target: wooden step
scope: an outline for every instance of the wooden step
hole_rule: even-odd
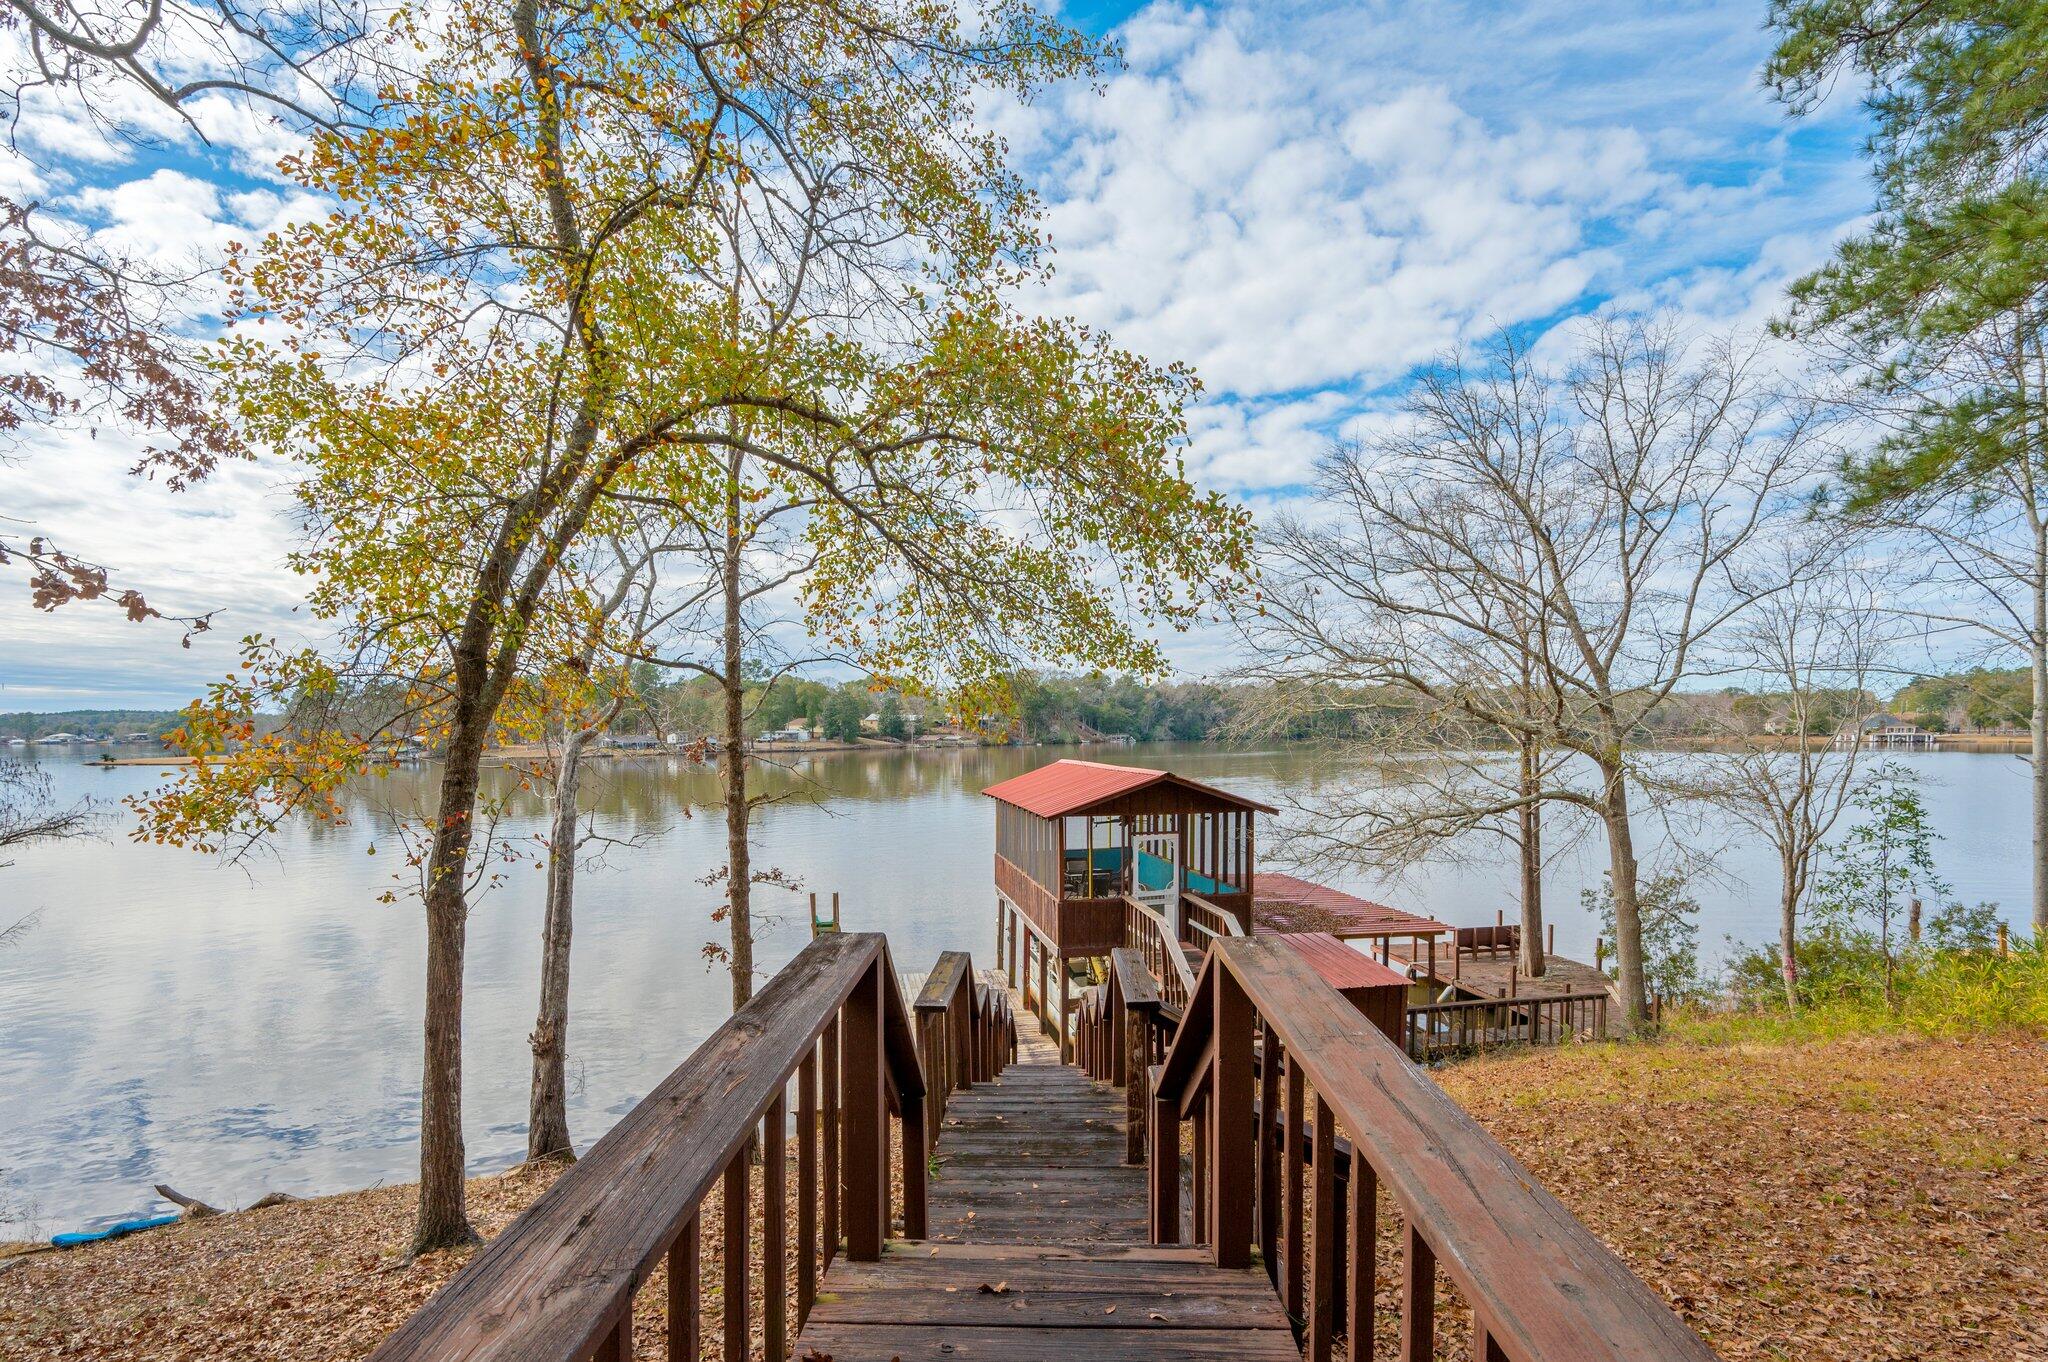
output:
[[[1199,1249],[1126,1246],[1088,1248],[1064,1245],[1037,1247],[898,1241],[877,1264],[834,1263],[802,1338],[802,1346],[842,1362],[887,1362],[891,1359],[939,1358],[1042,1362],[1046,1359],[1241,1359],[1245,1362],[1292,1361],[1300,1356],[1276,1296],[1261,1271],[1215,1269]]]

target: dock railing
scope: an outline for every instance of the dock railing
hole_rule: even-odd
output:
[[[1090,991],[1081,1013],[1078,1050],[1084,1070],[1095,1080],[1126,1089],[1126,1165],[1139,1165],[1145,1160],[1144,1126],[1147,1110],[1145,1074],[1163,1058],[1173,1025],[1162,1016],[1163,1003],[1157,983],[1136,949],[1118,948],[1112,952],[1105,982]]]
[[[926,1235],[926,1088],[908,1011],[881,934],[822,935],[802,951],[375,1351],[372,1362],[443,1362],[485,1358],[540,1362],[632,1362],[636,1297],[665,1255],[668,1266],[668,1357],[695,1361],[700,1355],[700,1206],[712,1186],[723,1183],[723,1356],[730,1362],[750,1357],[749,1295],[761,1302],[760,1349],[781,1358],[794,1331],[787,1310],[788,1190],[786,1185],[788,1088],[797,1081],[796,1328],[815,1302],[818,1278],[841,1247],[852,1261],[878,1261],[891,1220],[891,1117],[900,1130],[903,1234],[916,1239]],[[758,1141],[763,1192],[759,1265],[750,1263],[752,1152]]]
[[[1406,1010],[1405,1048],[1410,1057],[1420,1062],[1441,1054],[1459,1054],[1509,1044],[1563,1044],[1605,1037],[1608,994],[1602,990],[1553,994],[1524,993],[1505,998],[1466,999],[1410,1005]]]
[[[993,990],[977,979],[969,953],[958,951],[942,952],[913,1004],[918,1048],[928,1088],[927,1153],[936,1140],[951,1093],[994,1079],[1015,1055],[1015,1024],[1006,993]]]
[[[1180,1242],[1181,1124],[1193,1121],[1192,1223],[1219,1266],[1246,1266],[1257,1248],[1304,1332],[1306,1362],[1328,1362],[1343,1302],[1349,1359],[1372,1358],[1379,1190],[1384,1188],[1402,1223],[1401,1358],[1429,1358],[1436,1340],[1439,1269],[1473,1311],[1472,1357],[1483,1362],[1708,1362],[1715,1354],[1512,1157],[1295,952],[1278,942],[1255,937],[1218,941],[1209,955],[1172,1048],[1152,1075],[1148,1154],[1152,1236],[1157,1243]],[[1344,1210],[1338,1209],[1338,1129],[1351,1143]],[[1352,1251],[1346,1264],[1338,1255],[1340,1217]]]
[[[1205,949],[1208,942],[1224,936],[1240,937],[1246,935],[1236,916],[1205,898],[1190,892],[1182,892],[1181,899],[1183,921],[1188,932],[1199,934],[1201,944]]]
[[[1161,914],[1136,898],[1126,895],[1124,899],[1126,911],[1126,944],[1137,950],[1147,969],[1159,980],[1162,1000],[1169,1006],[1177,1009],[1185,1004],[1194,987],[1195,974],[1184,947],[1171,926]]]

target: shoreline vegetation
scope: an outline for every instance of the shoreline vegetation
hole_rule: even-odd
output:
[[[1370,728],[1374,712],[1401,704],[1400,696],[1363,689],[1332,693],[1326,713],[1288,709],[1283,720],[1270,714],[1271,685],[1245,681],[1144,682],[1128,676],[1020,673],[1008,680],[1010,713],[962,714],[926,697],[875,689],[863,680],[837,684],[790,677],[749,691],[751,726],[761,736],[802,726],[809,740],[757,742],[757,750],[802,752],[994,745],[1118,745],[1136,742],[1342,741]],[[1900,722],[1931,737],[1936,750],[2025,752],[2032,712],[2020,670],[1976,670],[1916,678],[1899,687],[1885,703]],[[1679,692],[1644,715],[1634,738],[1643,748],[1683,750],[1795,749],[1798,737],[1770,733],[1775,698],[1768,689]],[[72,710],[0,713],[0,742],[30,749],[154,745],[182,723],[176,710]],[[657,741],[673,752],[716,746],[711,689],[701,683],[648,681],[607,728],[613,742]],[[1809,729],[1808,745],[1832,743],[1835,728],[1819,715]],[[496,750],[522,756],[544,754],[540,743]],[[1842,710],[1870,709],[1880,698],[1873,695]],[[593,745],[589,753],[627,754],[615,747]],[[117,756],[115,764],[147,764],[146,760]]]
[[[1730,1362],[1792,1357],[1820,1362],[1941,1356],[1959,1362],[2015,1356],[2048,1345],[2042,1262],[2027,1246],[2048,1240],[2048,1128],[2037,1109],[2048,1071],[2040,1030],[2011,1029],[1961,1036],[1895,1033],[1609,1043],[1484,1055],[1434,1071],[1445,1088]],[[403,1260],[414,1188],[394,1185],[192,1221],[109,1243],[0,1261],[0,1330],[33,1357],[201,1359],[259,1351],[278,1361],[361,1358],[468,1259],[467,1249]],[[553,1183],[559,1165],[529,1164],[469,1180],[471,1213],[489,1237]],[[1400,1259],[1390,1239],[1381,1252],[1380,1308],[1392,1320]],[[662,1356],[664,1322],[652,1310],[637,1340],[636,1356]],[[701,1223],[715,1236],[723,1217],[708,1206]]]

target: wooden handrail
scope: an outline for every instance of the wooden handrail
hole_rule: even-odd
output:
[[[970,954],[959,951],[942,952],[912,1005],[916,1020],[918,1050],[929,1087],[930,1118],[926,1124],[930,1144],[935,1144],[951,1094],[996,1077],[1014,1048],[1014,1024],[1010,1019],[1007,994],[999,995],[976,982]]]
[[[925,1084],[907,1009],[881,934],[823,935],[804,949],[376,1350],[372,1362],[444,1362],[483,1358],[559,1362],[631,1358],[634,1297],[665,1253],[669,1262],[671,1334],[685,1345],[675,1356],[697,1357],[699,1206],[714,1184],[724,1182],[725,1356],[746,1357],[752,1146],[760,1139],[767,1204],[784,1206],[788,1083],[798,1079],[797,1325],[815,1298],[816,1279],[844,1242],[849,1259],[879,1259],[890,1218],[888,1115],[900,1113],[904,1149],[925,1146]],[[770,1355],[779,1356],[791,1334],[785,1308],[786,1216],[779,1211],[760,1222],[761,1336]],[[925,1235],[925,1159],[902,1160],[904,1235]]]
[[[1171,1003],[1184,1002],[1194,989],[1195,975],[1176,933],[1162,915],[1133,896],[1125,895],[1127,931],[1126,942],[1142,952],[1145,965],[1162,981],[1162,998]]]
[[[1147,1105],[1144,1072],[1163,1054],[1168,1033],[1159,986],[1136,949],[1124,947],[1113,949],[1104,982],[1088,991],[1081,1006],[1078,1054],[1082,1065],[1092,1079],[1126,1089],[1126,1163],[1133,1166],[1144,1163],[1144,1127]]]
[[[1215,927],[1204,924],[1191,924],[1204,927],[1212,936],[1242,937],[1246,934],[1236,916],[1210,901],[1194,893],[1182,891],[1182,900],[1214,918],[1222,925]]]
[[[1155,1240],[1175,1243],[1179,1230],[1180,1120],[1188,1108],[1197,1126],[1194,1224],[1220,1266],[1244,1266],[1256,1243],[1275,1273],[1290,1312],[1305,1322],[1308,1362],[1329,1359],[1340,1294],[1353,1327],[1352,1357],[1370,1357],[1377,1188],[1384,1187],[1404,1219],[1403,1357],[1430,1357],[1435,1335],[1436,1269],[1440,1265],[1474,1313],[1473,1357],[1511,1362],[1707,1362],[1715,1355],[1639,1278],[1293,950],[1274,940],[1220,939],[1211,951],[1171,1050],[1154,1071],[1148,1149]],[[1348,1270],[1338,1269],[1334,1235],[1317,1235],[1312,1262],[1304,1262],[1304,1225],[1329,1226],[1337,1219],[1336,1132],[1340,1125],[1352,1140],[1347,1236],[1354,1249]],[[1304,1215],[1304,1168],[1313,1210]],[[1254,1065],[1255,1034],[1265,1062]]]

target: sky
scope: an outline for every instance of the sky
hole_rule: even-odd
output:
[[[1603,0],[1385,3],[1072,4],[1067,19],[1120,42],[1126,63],[1097,89],[1073,85],[989,114],[1045,205],[1054,273],[1033,306],[1099,326],[1156,360],[1191,362],[1206,388],[1191,421],[1190,474],[1265,514],[1300,504],[1318,450],[1390,411],[1417,366],[1505,326],[1542,340],[1601,308],[1659,309],[1698,329],[1760,328],[1779,306],[1786,282],[1818,263],[1868,208],[1859,113],[1846,97],[1793,122],[1756,79],[1769,45],[1761,0],[1685,3]],[[37,526],[177,613],[216,611],[214,631],[181,648],[179,630],[88,605],[37,613],[19,585],[0,577],[0,710],[179,705],[232,666],[243,634],[305,631],[299,585],[282,564],[293,540],[288,497],[274,469],[236,465],[180,495],[129,475],[136,448],[117,436],[63,430],[41,437],[0,473],[0,513]],[[318,209],[270,169],[283,146],[276,129],[208,113],[211,149],[167,125],[163,150],[114,145],[61,118],[43,121],[35,161],[0,165],[0,189],[39,199],[113,243],[166,263],[204,267],[229,243]],[[1171,659],[1185,675],[1213,675],[1231,661],[1231,631],[1212,627],[1168,640]]]

